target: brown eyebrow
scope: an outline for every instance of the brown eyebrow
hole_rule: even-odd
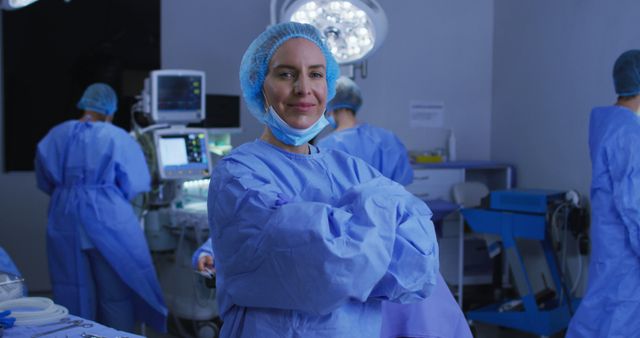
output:
[[[273,69],[279,69],[283,68],[295,70],[297,67],[292,66],[284,64],[282,65],[278,65]],[[313,69],[320,68],[324,69],[326,68],[325,65],[319,64],[317,65],[312,65],[307,68],[309,68]]]

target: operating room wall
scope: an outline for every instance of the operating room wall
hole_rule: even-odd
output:
[[[576,189],[588,198],[591,173],[588,145],[588,123],[590,110],[595,106],[614,104],[616,97],[614,91],[611,72],[614,61],[623,50],[640,47],[640,35],[637,18],[640,2],[632,0],[619,0],[615,4],[596,0],[538,1],[516,2],[505,0],[496,0],[495,4],[494,79],[491,154],[493,159],[513,162],[517,166],[519,185],[523,187],[540,187],[560,189]]]
[[[591,173],[588,145],[588,124],[590,109],[595,106],[613,104],[615,100],[611,71],[615,59],[623,50],[640,47],[640,33],[637,14],[640,9],[640,2],[632,0],[610,2],[593,0],[539,1],[523,1],[495,0],[495,20],[493,82],[493,106],[491,148],[491,159],[510,162],[517,166],[518,186],[526,188],[575,189],[588,199]]]
[[[361,86],[364,102],[358,117],[363,121],[388,128],[395,132],[411,150],[428,150],[445,147],[449,129],[454,128],[457,144],[458,159],[489,160],[490,149],[492,36],[493,32],[493,1],[454,0],[410,0],[404,1],[378,0],[386,13],[389,24],[387,37],[382,47],[369,58],[367,79],[362,79],[357,72],[356,82]],[[247,46],[269,23],[269,0],[249,0],[187,1],[163,0],[162,5],[162,64],[164,68],[192,68],[205,70],[207,74],[207,93],[240,95],[238,76],[240,60]],[[434,128],[420,127],[410,121],[409,105],[412,100],[444,102],[443,126]],[[232,136],[232,144],[236,145],[258,138],[262,128],[247,111],[243,102],[241,118],[243,132]]]

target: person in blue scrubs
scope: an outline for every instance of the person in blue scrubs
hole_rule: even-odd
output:
[[[640,152],[640,50],[630,50],[620,55],[613,68],[613,76],[617,101],[614,105],[594,108],[591,112],[589,130],[589,146],[592,165],[591,206],[592,211],[590,235],[592,251],[586,293],[570,323],[566,337],[637,337],[640,333]]]
[[[328,124],[324,114],[328,100],[334,96],[339,67],[316,29],[311,25],[290,22],[271,26],[251,43],[241,60],[240,79],[243,96],[251,113],[266,127],[259,139],[239,146],[218,162],[212,174],[208,197],[208,213],[211,237],[215,255],[217,298],[223,323],[220,337],[375,337],[380,335],[382,300],[405,303],[421,301],[431,294],[438,272],[438,248],[429,208],[421,201],[406,191],[403,186],[385,177],[364,161],[340,151],[322,150],[308,143]]]
[[[324,148],[337,149],[364,160],[387,177],[403,185],[412,183],[413,173],[406,149],[397,136],[387,130],[366,124],[357,124],[356,115],[363,102],[361,92],[356,83],[347,77],[341,76],[337,81],[336,94],[329,104],[330,122],[337,129],[317,143],[320,150]],[[381,338],[402,337],[430,337],[453,338],[472,337],[471,331],[461,310],[440,273],[438,273],[438,280],[431,296],[421,302],[409,304],[399,304],[391,302],[383,302],[382,328]]]
[[[329,103],[327,109],[330,123],[336,130],[317,142],[318,147],[337,149],[362,159],[375,168],[387,177],[405,186],[413,182],[413,171],[410,164],[407,150],[404,145],[396,135],[388,130],[365,123],[358,123],[356,116],[362,104],[361,92],[356,83],[347,77],[342,76],[337,80],[336,89],[336,97]]]
[[[165,331],[167,311],[141,226],[130,202],[135,196],[150,189],[150,176],[142,150],[136,141],[122,129],[110,124],[117,107],[117,98],[113,89],[106,84],[96,83],[88,87],[77,105],[83,112],[81,119],[66,121],[56,126],[38,143],[36,157],[36,175],[38,188],[51,196],[48,214],[47,239],[48,261],[55,302],[64,306],[73,314],[120,330],[131,331],[137,322],[144,322],[159,331]]]

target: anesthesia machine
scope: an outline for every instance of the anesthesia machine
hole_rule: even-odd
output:
[[[206,118],[205,72],[189,70],[157,70],[150,73],[138,102],[133,107],[133,117],[134,133],[145,154],[152,179],[152,190],[144,196],[142,211],[145,234],[154,259],[157,273],[170,314],[169,329],[184,337],[215,337],[219,330],[219,319],[214,287],[201,276],[195,273],[191,265],[191,255],[208,237],[209,231],[206,206],[208,185],[214,158],[210,151],[221,149],[210,141],[210,130],[203,128],[193,128],[189,124],[203,122]],[[229,141],[229,135],[214,134],[212,139]]]

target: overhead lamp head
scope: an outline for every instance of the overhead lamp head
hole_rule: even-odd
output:
[[[386,36],[387,26],[387,21],[385,13],[375,0],[293,0],[284,4],[281,11],[281,17],[283,21],[292,21],[311,24],[317,28],[323,35],[329,48],[338,62],[344,64],[354,63],[363,59],[376,50],[381,44]]]
[[[38,0],[2,0],[0,7],[3,9],[8,10],[13,10],[28,6],[29,5],[37,1]]]

